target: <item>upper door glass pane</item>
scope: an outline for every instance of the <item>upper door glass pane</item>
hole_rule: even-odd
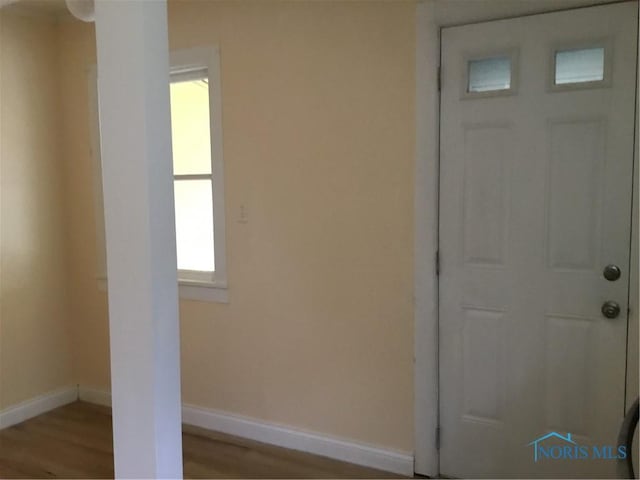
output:
[[[595,47],[597,48],[578,49],[557,51],[555,55],[555,84],[561,84],[580,83],[604,80],[604,63],[605,51],[603,47]]]
[[[173,158],[174,175],[195,174],[211,174],[211,154],[210,131],[209,98],[208,82],[206,78],[201,79],[175,82],[170,85]]]
[[[511,58],[508,56],[498,56],[489,58],[470,60],[468,64],[468,92],[485,92],[492,91],[507,90],[511,88]]]

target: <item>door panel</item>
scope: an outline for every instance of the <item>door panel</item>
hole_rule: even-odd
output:
[[[509,157],[512,149],[511,130],[508,125],[474,125],[463,127],[464,143],[465,147],[464,158],[463,218],[462,240],[464,247],[464,261],[466,265],[478,265],[496,266],[505,264],[508,203],[506,183],[504,176],[506,166],[505,159]]]
[[[547,252],[550,268],[557,270],[586,271],[597,272],[599,264],[598,253],[601,242],[601,224],[602,186],[601,182],[604,156],[604,141],[605,127],[603,119],[581,119],[583,120],[550,122],[548,136],[550,144],[548,190],[548,229]]]
[[[542,476],[614,477],[614,460],[550,460],[535,462],[530,441],[551,431],[570,434],[581,445],[614,445],[624,408],[625,356],[628,298],[636,56],[637,2],[630,2],[442,29],[441,151],[440,156],[440,361],[441,473],[459,477]],[[599,67],[597,55],[563,55],[562,78],[585,79],[584,83],[554,85],[556,52],[583,50],[602,48],[606,54]],[[622,313],[615,319],[604,318],[600,308],[605,301],[617,301]],[[615,282],[604,279],[603,270],[608,263],[620,266],[622,275]],[[473,73],[471,94],[467,75]],[[510,76],[504,70],[510,62]]]

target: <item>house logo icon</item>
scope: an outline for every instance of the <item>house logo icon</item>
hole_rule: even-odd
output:
[[[577,445],[577,443],[572,440],[570,432],[564,436],[557,432],[553,431],[546,434],[535,439],[527,445],[534,447],[534,462],[538,462],[539,444],[550,438],[557,438],[565,442],[569,445]]]

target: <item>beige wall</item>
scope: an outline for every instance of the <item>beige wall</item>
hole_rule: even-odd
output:
[[[65,228],[62,186],[63,177],[60,168],[60,143],[57,131],[59,108],[57,85],[57,30],[53,22],[43,19],[18,16],[2,13],[0,27],[0,247],[0,409],[73,383],[70,360],[67,274],[65,256]]]
[[[415,56],[414,3],[409,1],[384,2],[174,1],[169,4],[171,49],[219,44],[221,55],[229,291],[228,305],[183,301],[181,307],[183,398],[185,402],[410,452],[413,445],[413,342],[412,275]],[[64,157],[70,220],[71,281],[75,378],[82,385],[104,389],[109,387],[108,331],[106,297],[95,282],[98,260],[92,165],[88,126],[86,67],[95,62],[93,26],[70,21],[60,24],[60,73],[62,81]],[[248,210],[248,223],[238,223],[241,204]]]

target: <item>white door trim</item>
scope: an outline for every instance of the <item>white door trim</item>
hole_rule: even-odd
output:
[[[434,478],[439,472],[439,460],[436,442],[436,430],[438,423],[438,282],[436,272],[436,255],[438,242],[439,134],[439,105],[438,76],[440,60],[440,29],[435,20],[435,3],[428,1],[416,5],[416,153],[414,199],[414,383],[414,471]]]
[[[440,97],[438,89],[438,80],[440,61],[440,29],[458,23],[469,23],[494,20],[535,13],[542,13],[569,8],[578,8],[606,2],[585,0],[582,6],[578,0],[568,0],[562,3],[522,2],[513,6],[521,11],[503,11],[489,18],[479,9],[477,18],[470,18],[467,10],[466,16],[452,22],[451,15],[443,21],[439,20],[438,4],[432,0],[421,0],[416,7],[416,153],[414,183],[414,450],[414,469],[416,473],[436,477],[439,473],[439,457],[436,442],[436,432],[439,417],[438,382],[438,279],[436,273],[436,254],[438,246],[439,184],[439,147]],[[632,311],[629,320],[627,354],[628,362],[638,358],[638,291],[630,294],[630,307]],[[638,389],[637,365],[627,365],[627,402],[632,401]],[[634,220],[638,215],[638,154],[634,159]],[[630,288],[637,288],[639,272],[637,264],[630,272]],[[636,222],[632,227],[632,251],[638,250],[638,228]],[[636,119],[636,151],[639,143]]]
[[[639,104],[640,96],[640,36],[639,34],[637,50],[638,56],[636,75],[636,115],[635,119],[633,192],[631,249],[630,264],[630,285],[629,304],[630,310],[627,333],[627,365],[625,409],[629,409],[638,395],[639,383],[639,277],[640,272],[639,253],[639,238],[638,234],[640,213],[640,199],[639,186],[640,180],[639,163],[640,133],[638,129],[640,125],[640,108]],[[640,29],[640,7],[638,13],[638,24]]]

